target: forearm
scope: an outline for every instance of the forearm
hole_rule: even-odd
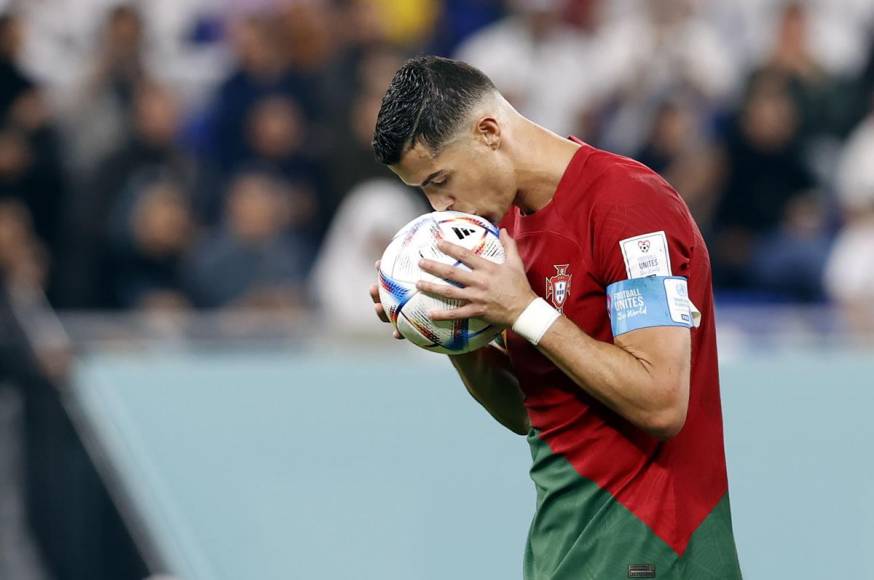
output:
[[[676,404],[679,397],[688,396],[688,368],[662,368],[641,351],[627,345],[620,345],[599,341],[589,336],[567,318],[560,316],[541,339],[538,348],[584,390],[632,423],[658,437],[668,437],[675,434],[672,426],[681,425],[685,419],[685,410],[682,417],[676,417],[677,409],[686,409]],[[677,331],[689,333],[685,328]]]
[[[493,347],[486,347],[466,354],[450,356],[451,361],[469,392],[498,422],[517,434],[524,435],[529,431],[529,422],[518,380],[514,373],[508,357],[505,352]]]

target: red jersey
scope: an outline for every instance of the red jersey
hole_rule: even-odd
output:
[[[516,240],[532,288],[594,339],[613,342],[605,290],[610,283],[651,274],[687,277],[689,298],[701,313],[700,327],[691,329],[691,383],[687,418],[681,433],[665,442],[650,436],[589,395],[528,342],[511,331],[506,335],[509,355],[520,382],[532,428],[529,438],[534,462],[531,473],[538,492],[538,506],[529,537],[525,565],[526,579],[690,578],[723,580],[740,577],[731,527],[724,451],[710,263],[705,243],[684,201],[670,185],[645,165],[574,140],[581,144],[566,170],[549,205],[527,216],[514,207],[502,223]]]

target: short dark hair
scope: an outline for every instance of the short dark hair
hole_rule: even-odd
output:
[[[395,74],[382,100],[378,115],[372,143],[376,157],[382,164],[391,165],[397,163],[407,147],[413,147],[419,140],[436,152],[455,131],[465,116],[482,96],[496,88],[486,75],[474,67],[463,62],[435,56],[422,56],[408,60]]]

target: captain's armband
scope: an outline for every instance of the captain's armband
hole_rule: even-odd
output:
[[[614,338],[636,329],[663,326],[677,326],[691,328],[693,324],[693,312],[689,298],[686,278],[674,276],[650,276],[624,280],[609,285],[606,290],[608,311]]]

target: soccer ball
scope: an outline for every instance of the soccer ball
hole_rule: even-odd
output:
[[[442,239],[458,244],[495,263],[503,263],[505,256],[497,229],[488,221],[480,217],[460,212],[446,211],[426,214],[411,221],[396,234],[383,254],[378,272],[380,299],[394,327],[413,344],[434,352],[449,354],[461,354],[485,346],[500,332],[499,328],[479,319],[433,321],[427,316],[430,311],[456,308],[462,305],[462,301],[446,299],[419,291],[416,287],[417,281],[422,280],[451,283],[421,270],[418,265],[419,259],[424,258],[467,269],[467,267],[438,250],[437,243]]]

